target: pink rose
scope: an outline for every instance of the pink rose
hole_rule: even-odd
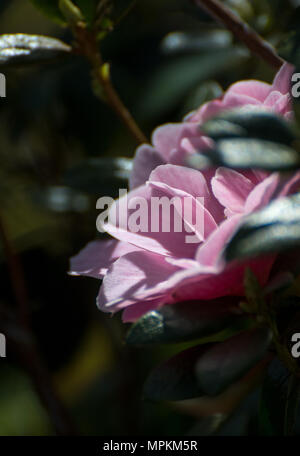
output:
[[[199,132],[199,126],[206,120],[222,111],[241,106],[257,106],[280,114],[289,119],[293,116],[289,91],[292,67],[286,63],[278,73],[272,85],[257,81],[244,81],[232,85],[222,98],[208,103],[187,117],[183,123],[165,125],[155,130],[152,140],[153,146],[143,145],[139,147],[135,156],[128,200],[121,198],[115,202],[110,210],[118,209],[118,213],[130,216],[136,197],[150,203],[152,197],[176,197],[182,202],[186,196],[191,203],[189,213],[184,210],[183,221],[197,238],[197,243],[186,243],[186,232],[177,232],[173,229],[169,232],[148,230],[143,232],[136,232],[119,223],[119,219],[105,223],[105,229],[117,239],[91,242],[76,256],[71,259],[71,274],[104,278],[97,300],[98,307],[107,313],[123,310],[123,321],[134,321],[146,312],[167,304],[183,301],[194,301],[209,300],[229,295],[244,296],[243,281],[245,269],[250,266],[262,286],[267,283],[275,259],[274,255],[242,262],[225,263],[222,256],[224,248],[237,229],[244,215],[264,207],[275,197],[281,197],[294,192],[300,181],[300,172],[284,182],[278,173],[270,174],[254,170],[240,172],[225,168],[211,169],[201,172],[183,166],[188,155],[210,144],[210,140]],[[204,220],[203,231],[188,223],[197,210],[201,211]],[[153,215],[150,210],[147,214],[151,222]]]

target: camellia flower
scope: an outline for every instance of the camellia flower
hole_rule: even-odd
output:
[[[262,286],[267,284],[276,255],[270,255],[246,261],[225,263],[222,254],[226,245],[236,231],[244,215],[262,208],[272,200],[293,193],[300,182],[300,175],[296,174],[286,180],[278,173],[268,173],[256,170],[238,171],[222,167],[198,171],[185,166],[188,156],[210,147],[212,141],[201,133],[201,125],[210,118],[224,111],[239,107],[258,107],[281,115],[288,119],[292,118],[291,98],[289,93],[292,67],[287,64],[281,68],[272,85],[257,81],[242,81],[231,86],[222,98],[205,104],[197,111],[189,115],[182,123],[165,125],[155,130],[152,139],[152,145],[142,145],[137,150],[130,182],[130,191],[127,197],[118,199],[109,210],[130,215],[134,202],[140,199],[150,203],[152,197],[178,198],[181,202],[187,196],[191,202],[189,214],[184,213],[183,220],[185,225],[195,209],[200,207],[204,222],[202,231],[197,233],[197,227],[189,225],[190,230],[198,237],[198,242],[186,243],[186,232],[155,230],[145,230],[137,232],[119,224],[117,220],[105,222],[105,229],[116,239],[91,242],[76,256],[71,259],[71,274],[91,276],[103,280],[97,301],[99,308],[107,313],[123,310],[123,321],[134,321],[148,311],[176,302],[210,300],[226,296],[244,296],[243,278],[246,268],[251,268]],[[146,212],[150,220],[154,214]],[[198,198],[203,198],[203,206]]]

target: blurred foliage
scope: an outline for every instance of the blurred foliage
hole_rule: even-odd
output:
[[[155,404],[141,400],[142,384],[153,365],[175,354],[186,345],[135,348],[123,346],[126,329],[118,317],[112,319],[100,313],[93,304],[100,283],[84,278],[75,280],[67,275],[67,259],[96,235],[96,199],[103,195],[112,195],[127,176],[128,168],[136,146],[128,133],[108,107],[94,98],[90,84],[90,70],[85,62],[76,56],[44,65],[37,62],[30,66],[6,67],[0,68],[7,80],[7,97],[0,99],[0,188],[1,216],[21,258],[28,288],[34,329],[41,352],[50,368],[59,391],[71,409],[82,433],[95,435],[138,434],[179,435],[193,429],[200,435],[209,428],[217,430],[216,420],[205,418],[208,409],[218,416],[223,412],[222,429],[224,434],[258,432],[251,427],[258,405],[257,392],[237,408],[237,402],[257,386],[252,376],[215,400],[174,404]],[[239,79],[256,78],[271,81],[274,72],[266,64],[251,56],[229,33],[218,26],[205,14],[185,0],[139,0],[130,12],[102,42],[104,58],[111,63],[112,79],[119,92],[145,133],[149,136],[154,127],[164,122],[179,121],[184,114],[206,101],[220,95],[222,89]],[[0,361],[0,435],[30,435],[49,434],[53,431],[27,377],[17,368],[13,353],[9,352],[7,360]],[[67,43],[72,42],[69,31],[61,26],[64,21],[56,2],[45,0],[2,0],[0,6],[0,31],[4,34],[17,33],[50,35]],[[279,0],[226,0],[227,4],[274,45],[278,45],[285,35],[289,16],[295,6],[295,1]],[[14,302],[6,264],[1,250],[1,301],[13,306]],[[86,18],[92,21],[95,1],[79,1],[75,4],[81,7]],[[118,1],[113,18],[119,18],[130,2]],[[41,11],[57,19],[55,24]],[[199,422],[195,429],[195,416]]]

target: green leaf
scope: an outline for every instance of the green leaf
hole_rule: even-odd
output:
[[[206,395],[214,395],[218,394],[224,390],[232,383],[242,377],[247,371],[261,360],[265,355],[271,339],[269,331],[265,329],[258,329],[241,333],[221,343],[198,345],[183,351],[155,368],[148,377],[144,386],[144,395],[147,399],[158,400],[183,400]]]
[[[164,400],[184,400],[204,395],[198,385],[195,373],[195,366],[197,361],[210,346],[211,345],[198,345],[198,346],[190,348],[176,355],[160,365],[153,370],[148,377],[144,386],[143,393],[145,398],[157,401]]]
[[[141,344],[166,343],[173,343],[190,340],[211,335],[216,333],[229,326],[232,322],[241,317],[238,312],[237,299],[233,297],[217,299],[212,301],[194,301],[184,302],[162,307],[160,310],[153,311],[148,313],[138,320],[130,329],[126,339],[127,343],[132,345]]]
[[[253,168],[271,171],[290,171],[300,167],[300,154],[292,148],[285,145],[263,140],[232,138],[218,141],[214,149],[209,151],[209,160],[203,155],[193,155],[189,161],[190,165],[197,169],[202,169],[207,166],[209,162],[216,166],[223,166],[234,169],[248,169]]]
[[[233,383],[241,378],[266,355],[266,352],[271,340],[271,335],[269,330],[264,328],[261,328],[243,332],[213,346],[204,353],[198,361],[196,367],[196,373],[200,390],[210,396],[218,395]]]
[[[230,47],[232,48],[216,50],[212,53],[207,52],[202,55],[192,55],[177,57],[166,62],[155,74],[151,74],[150,80],[145,86],[145,92],[141,95],[138,109],[145,115],[150,118],[155,117],[164,113],[173,108],[185,97],[187,93],[202,82],[223,72],[228,68],[232,68],[244,61],[247,56],[244,51],[239,48]]]
[[[279,116],[275,114],[267,112],[263,112],[254,108],[249,109],[248,107],[233,110],[216,117],[208,121],[201,127],[201,131],[216,141],[231,138],[250,138],[263,140],[288,145],[292,144],[296,137],[289,123]]]
[[[65,25],[66,24],[65,19],[60,10],[58,4],[59,4],[59,0],[30,0],[32,4],[44,14],[54,21],[61,25]]]
[[[260,433],[264,435],[284,435],[288,429],[290,433],[294,427],[296,416],[296,409],[299,404],[297,398],[299,383],[295,382],[287,368],[276,357],[269,365],[263,384],[261,395],[259,421]],[[296,401],[294,396],[296,392]]]
[[[230,32],[226,30],[208,28],[195,33],[185,32],[177,32],[169,33],[162,41],[161,46],[163,53],[170,54],[182,53],[206,51],[208,48],[215,51],[217,49],[228,48],[232,43],[232,36]]]
[[[90,202],[87,195],[81,193],[67,187],[61,186],[49,186],[44,189],[43,192],[37,191],[32,194],[32,200],[44,208],[46,208],[51,211],[59,213],[69,212],[67,211],[82,213],[88,210]]]
[[[81,11],[72,0],[59,0],[59,7],[62,13],[66,19],[68,24],[72,27],[72,26],[76,25],[81,22],[84,22],[84,18]]]
[[[209,151],[207,155],[202,154],[192,156],[189,160],[189,164],[194,168],[201,169],[207,166],[218,165],[234,168],[257,168],[271,171],[278,170],[291,170],[300,166],[300,153],[292,148],[291,146],[296,139],[296,135],[290,125],[283,119],[273,113],[263,112],[255,108],[251,109],[240,108],[228,112],[206,122],[201,128],[201,132],[213,139],[215,143],[214,149]]]
[[[128,180],[132,167],[132,161],[127,158],[113,158],[106,157],[102,158],[94,158],[88,159],[66,171],[63,181],[65,185],[79,190],[99,196],[103,195],[108,195],[113,197],[118,196],[118,192],[119,188],[127,188]]]
[[[0,35],[0,65],[9,65],[35,63],[43,62],[67,55],[71,52],[71,47],[65,43],[55,38],[38,35],[18,34],[7,34],[5,35]]]
[[[273,202],[268,206],[260,211],[247,216],[237,232],[233,237],[225,251],[225,256],[228,261],[256,256],[267,253],[274,252],[284,252],[289,249],[294,248],[300,245],[300,195],[297,194],[290,197],[280,199]]]
[[[212,80],[208,80],[207,82],[201,83],[196,87],[191,90],[189,94],[186,98],[181,110],[183,118],[187,112],[191,112],[198,109],[202,105],[207,102],[213,100],[222,96],[223,92],[222,88],[217,82]]]

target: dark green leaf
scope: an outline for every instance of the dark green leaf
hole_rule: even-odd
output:
[[[264,381],[261,396],[259,419],[260,433],[264,435],[284,435],[284,420],[288,386],[288,380],[290,376],[289,372],[276,357],[269,365]]]
[[[242,138],[246,137],[255,139],[259,139],[287,145],[291,145],[296,138],[295,135],[287,121],[275,114],[254,109],[240,108],[226,113],[208,121],[201,127],[201,131],[216,141],[231,138]]]
[[[118,196],[118,188],[127,188],[129,175],[132,167],[132,163],[130,159],[124,158],[112,158],[106,157],[104,158],[88,159],[67,171],[64,177],[64,181],[65,185],[90,193],[100,196],[103,194],[107,194],[113,197]]]
[[[220,331],[238,318],[242,318],[238,315],[237,300],[235,297],[217,299],[212,301],[195,301],[185,302],[163,307],[159,310],[153,311],[148,313],[138,320],[130,329],[127,336],[127,344],[136,344],[170,343],[190,340],[211,335]]]
[[[253,139],[230,138],[221,140],[217,142],[214,150],[209,151],[209,160],[213,165],[226,167],[236,169],[243,169],[256,168],[271,171],[288,171],[296,169],[300,166],[300,154],[292,148],[285,145],[263,140]],[[194,168],[201,169],[208,165],[207,157],[202,155],[194,155],[189,161]]]
[[[65,25],[65,19],[62,14],[59,8],[58,3],[59,5],[59,0],[30,0],[33,5],[37,7],[41,12],[53,20],[61,25]]]
[[[59,213],[68,212],[68,211],[82,213],[89,209],[89,200],[87,195],[81,193],[67,187],[61,186],[52,186],[47,188],[42,192],[40,191],[32,194],[32,199],[43,207],[51,211]]]
[[[0,65],[9,65],[35,63],[43,62],[67,55],[71,51],[71,47],[65,43],[55,38],[38,35],[18,34],[8,34],[6,35],[0,35]]]
[[[271,340],[271,333],[266,329],[262,328],[249,331],[245,331],[225,341],[215,345],[204,353],[198,361],[196,367],[196,373],[200,390],[206,394],[211,396],[218,395],[234,382],[241,378],[256,364],[264,357]]]
[[[260,211],[247,216],[239,229],[227,247],[225,253],[227,260],[239,259],[248,257],[252,257],[271,252],[280,252],[300,245],[300,195],[297,194],[287,198],[282,198],[273,202],[268,206]]]
[[[196,33],[178,32],[174,32],[167,35],[163,40],[161,45],[163,53],[170,54],[182,53],[205,51],[208,49],[214,50],[229,47],[232,42],[232,35],[226,30],[217,29],[213,30],[211,29],[206,29]]]
[[[200,83],[222,72],[227,68],[240,64],[247,56],[244,51],[239,48],[230,48],[228,49],[217,50],[212,53],[207,52],[202,55],[181,56],[168,62],[155,74],[151,74],[151,78],[145,88],[145,93],[140,98],[139,109],[149,117],[155,117],[175,107],[190,90]]]
[[[185,100],[181,111],[183,118],[187,112],[191,112],[197,110],[200,106],[209,101],[213,100],[222,96],[223,92],[222,88],[217,82],[212,80],[210,81],[208,80],[207,82],[201,83],[191,91]]]
[[[157,367],[152,371],[147,379],[143,390],[145,398],[153,400],[182,400],[197,397],[203,395],[201,389],[199,388],[195,374],[195,366],[197,361],[201,356],[211,345],[200,345],[186,350],[176,355],[167,361]]]

